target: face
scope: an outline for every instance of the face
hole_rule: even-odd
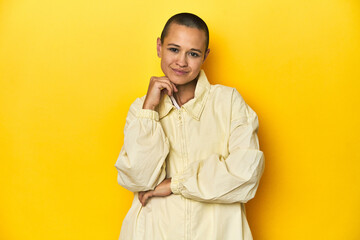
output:
[[[172,23],[169,28],[167,34],[162,45],[159,37],[157,41],[157,51],[158,55],[161,59],[161,67],[163,72],[170,80],[172,82],[177,85],[183,85],[189,83],[197,77],[206,58],[209,53],[210,49],[205,52],[206,44],[206,37],[205,32],[196,28],[192,28],[174,23]]]

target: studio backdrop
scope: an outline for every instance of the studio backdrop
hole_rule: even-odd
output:
[[[156,54],[156,42],[167,19],[175,13],[188,12],[197,14],[207,22],[210,30],[210,53],[204,68],[210,83],[234,86],[259,116],[259,138],[266,162],[265,171],[255,198],[246,204],[248,220],[255,240],[302,240],[306,239],[347,240],[360,239],[360,126],[360,2],[356,0],[321,0],[307,1],[295,0],[163,1],[75,0],[29,1],[2,0],[0,6],[0,240],[83,240],[113,240],[118,238],[122,222],[131,204],[133,194],[118,185],[115,164],[123,142],[123,131],[126,115],[130,105],[136,98],[145,95],[150,76],[161,76],[160,61]]]

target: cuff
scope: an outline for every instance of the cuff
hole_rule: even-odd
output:
[[[147,118],[152,120],[159,121],[159,116],[158,112],[150,109],[140,109],[139,111],[138,109],[136,116],[139,118]]]
[[[171,182],[170,187],[173,194],[181,194],[181,192],[182,188],[180,184],[181,182],[180,175],[176,175],[171,178]]]

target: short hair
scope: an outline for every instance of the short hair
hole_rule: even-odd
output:
[[[206,40],[206,47],[205,52],[208,48],[209,42],[209,32],[208,28],[206,24],[201,18],[194,14],[188,13],[180,13],[171,17],[166,23],[161,34],[161,42],[163,45],[164,41],[164,40],[168,33],[169,28],[171,24],[171,23],[175,23],[181,25],[193,28],[196,28],[205,32]]]

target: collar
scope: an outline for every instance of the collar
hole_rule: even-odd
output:
[[[209,94],[210,89],[211,85],[208,81],[204,71],[202,70],[201,69],[199,76],[195,89],[195,91],[194,98],[189,100],[189,101],[182,105],[182,106],[194,119],[199,120]],[[170,113],[171,110],[175,108],[169,96],[165,94],[161,100],[158,106],[159,119],[160,118],[161,119]]]

